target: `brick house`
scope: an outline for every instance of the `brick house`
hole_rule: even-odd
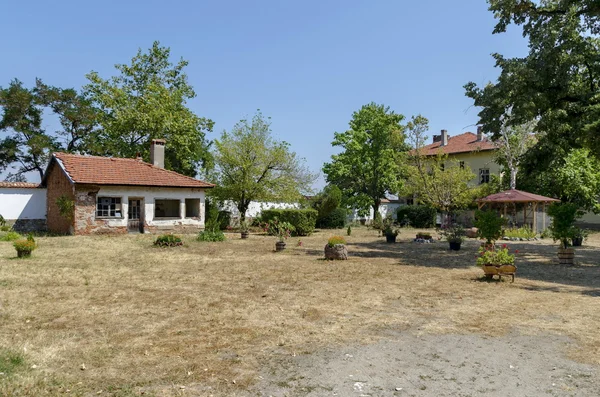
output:
[[[183,232],[193,232],[204,228],[205,198],[205,191],[214,185],[164,169],[164,140],[153,140],[151,147],[151,164],[138,159],[101,157],[58,153],[53,154],[42,181],[42,186],[47,188],[46,212],[47,228],[50,232],[78,234],[126,233],[131,232],[157,232],[164,230]]]

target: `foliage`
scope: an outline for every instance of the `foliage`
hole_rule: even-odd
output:
[[[0,214],[0,226],[4,226],[6,225],[6,221],[4,217]]]
[[[368,213],[369,207],[373,207],[374,213],[378,213],[380,204],[386,193],[398,193],[402,187],[403,162],[402,157],[409,147],[404,143],[405,139],[401,122],[405,117],[392,111],[389,107],[371,103],[354,112],[349,124],[350,129],[342,133],[336,132],[331,146],[342,148],[341,153],[333,155],[331,162],[325,164],[323,168],[328,183],[333,184],[339,187],[350,206],[359,210],[360,216]]]
[[[205,230],[209,231],[213,231],[224,230],[230,225],[231,217],[230,212],[226,211],[219,211],[218,207],[218,203],[212,198],[206,199],[205,207],[206,217],[205,226]]]
[[[328,245],[329,247],[333,247],[336,245],[344,245],[346,244],[346,240],[341,236],[333,236],[328,239]]]
[[[23,237],[22,235],[14,231],[10,231],[6,232],[0,233],[0,241],[12,241],[20,239]]]
[[[199,233],[197,239],[198,241],[207,242],[219,242],[224,241],[227,239],[222,231],[217,229],[218,230],[206,230]]]
[[[182,59],[174,65],[170,62],[170,49],[155,41],[147,53],[140,49],[129,65],[119,64],[115,66],[119,74],[108,79],[101,78],[98,73],[93,71],[87,75],[89,83],[85,88],[87,98],[102,111],[99,120],[102,127],[94,136],[89,149],[92,154],[130,158],[135,158],[137,153],[141,153],[144,159],[149,160],[150,143],[152,139],[166,139],[165,156],[165,168],[190,176],[195,176],[200,165],[210,163],[210,156],[204,133],[211,131],[214,123],[193,113],[186,103],[197,95],[189,84],[184,69],[189,63]]]
[[[278,237],[279,241],[282,242],[286,239],[290,237],[295,230],[295,227],[290,223],[285,221],[281,221],[276,217],[271,220],[267,222],[263,225],[264,230],[270,235]]]
[[[271,223],[274,219],[278,219],[281,222],[286,222],[292,225],[292,231],[295,236],[308,236],[314,231],[318,214],[316,210],[312,209],[271,209],[267,210],[263,210],[261,214],[262,220],[267,223]]]
[[[382,229],[383,233],[387,236],[397,236],[399,233],[399,229],[395,228],[394,227],[394,223],[392,217],[389,215],[383,220],[382,225]]]
[[[600,125],[600,102],[598,78],[600,74],[600,59],[598,55],[600,48],[600,25],[598,15],[600,8],[596,0],[489,0],[490,8],[497,20],[493,34],[504,33],[510,25],[520,26],[524,37],[528,40],[529,53],[523,57],[507,58],[499,54],[492,54],[501,73],[494,83],[481,87],[472,82],[465,86],[467,96],[473,99],[476,106],[481,107],[479,118],[485,129],[497,136],[500,132],[503,118],[510,110],[512,126],[534,119],[538,119],[537,130],[545,132],[531,154],[540,169],[545,167],[563,149],[587,147],[597,157],[600,153],[600,142],[597,138]]]
[[[486,244],[492,244],[502,236],[502,228],[505,223],[505,219],[501,218],[495,211],[489,210],[485,211],[477,210],[475,216],[475,225],[478,229],[477,235],[481,238],[486,238]]]
[[[501,249],[494,246],[488,246],[480,247],[479,251],[479,255],[477,258],[477,266],[490,265],[498,266],[505,265],[513,265],[515,260],[514,255],[510,254],[507,245],[503,244]]]
[[[166,247],[182,246],[183,245],[183,241],[182,240],[179,236],[172,234],[163,234],[165,235],[160,235],[155,239],[154,244],[155,246]]]
[[[527,225],[524,226],[519,228],[512,228],[504,229],[503,232],[504,237],[515,238],[522,238],[529,239],[534,238],[536,237],[536,233]]]
[[[29,252],[29,253],[36,249],[37,246],[35,241],[32,239],[27,238],[29,239],[20,239],[13,242],[13,245],[18,252],[20,251],[25,252]]]
[[[435,226],[436,218],[436,209],[425,205],[413,206],[400,206],[397,211],[397,222],[404,226],[409,225],[416,228],[429,228]]]
[[[501,127],[496,142],[498,148],[496,155],[496,163],[508,167],[509,183],[510,189],[516,189],[517,175],[521,161],[527,152],[535,143],[535,136],[532,134],[536,125],[536,121],[531,121],[518,125],[510,125],[506,120]]]
[[[220,139],[214,141],[214,159],[216,167],[213,178],[217,185],[211,194],[222,200],[232,200],[239,210],[241,219],[245,219],[247,209],[252,201],[275,202],[293,202],[302,198],[302,192],[309,191],[311,185],[315,178],[305,165],[305,161],[290,150],[290,146],[287,142],[275,140],[271,134],[270,119],[265,119],[259,110],[251,121],[244,119],[237,123],[230,132],[224,131]]]
[[[417,239],[421,239],[430,240],[432,239],[432,234],[427,232],[418,232],[416,236]]]
[[[73,199],[64,194],[56,198],[56,204],[59,210],[60,215],[66,219],[69,220],[73,219],[74,215],[75,203]]]
[[[374,218],[371,224],[371,226],[375,229],[380,231],[384,229],[384,225],[382,216],[380,212],[378,211],[374,214]]]
[[[11,226],[7,225],[3,225],[1,226],[0,227],[0,232],[7,232],[11,230]]]
[[[316,225],[317,228],[328,229],[332,229],[343,228],[346,224],[348,212],[345,208],[337,208],[326,215],[322,217],[317,218]]]
[[[575,226],[573,230],[573,238],[582,239],[587,239],[589,235],[589,231],[585,229]]]
[[[552,225],[549,228],[554,241],[560,241],[561,248],[566,248],[571,245],[571,241],[575,233],[575,229],[574,224],[579,214],[577,205],[572,203],[552,203],[548,209],[548,215],[553,217]]]
[[[352,230],[351,226],[349,225],[347,229],[347,236],[351,236]]]
[[[240,221],[240,228],[239,226],[240,232],[244,233],[249,231],[249,227],[250,227],[249,223],[247,220],[244,220]]]
[[[551,233],[550,229],[547,228],[540,233],[540,238],[543,239],[547,238],[552,237],[552,233]]]
[[[450,243],[461,243],[464,241],[466,234],[465,229],[460,225],[456,224],[452,224],[440,230],[440,234]]]
[[[339,207],[342,201],[342,193],[340,189],[334,185],[327,185],[324,189],[311,200],[311,207],[318,211],[319,218],[325,217]]]

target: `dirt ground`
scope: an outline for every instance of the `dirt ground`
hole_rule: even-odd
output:
[[[349,261],[328,262],[321,259],[327,237],[346,231],[322,231],[306,238],[289,238],[286,252],[273,253],[275,238],[254,234],[247,241],[232,233],[224,243],[201,243],[186,235],[184,247],[161,249],[152,247],[152,236],[50,237],[38,239],[39,247],[29,260],[17,260],[11,243],[0,243],[0,396],[76,395],[89,396],[404,396],[471,396],[600,395],[597,383],[600,355],[600,235],[593,235],[577,252],[577,266],[560,266],[556,260],[556,246],[552,241],[510,242],[511,251],[518,250],[516,282],[487,282],[474,264],[479,241],[469,239],[458,252],[447,251],[447,243],[418,244],[411,241],[416,230],[403,231],[396,244],[388,244],[371,229],[357,228],[348,239]]]

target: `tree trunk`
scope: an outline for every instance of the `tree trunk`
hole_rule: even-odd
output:
[[[517,169],[518,168],[514,167],[510,169],[510,189],[516,189],[516,183]]]
[[[374,211],[373,218],[375,220],[379,211],[380,205],[380,200],[376,200],[372,206],[372,207]]]
[[[240,214],[240,221],[245,221],[246,217],[246,213],[249,206],[249,203],[247,203],[244,201],[240,201],[237,207]]]

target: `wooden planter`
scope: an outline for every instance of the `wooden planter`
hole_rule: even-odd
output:
[[[247,239],[249,236],[249,232],[247,231],[243,232],[241,232],[241,239]]]
[[[514,282],[514,278],[517,268],[515,265],[483,265],[482,267],[487,278],[492,279],[496,274],[500,280],[502,276],[512,276],[512,282]]]
[[[277,243],[276,241],[276,252],[279,252],[284,250],[286,246],[286,243],[282,241],[278,241]]]
[[[571,248],[560,248],[558,249],[558,253],[559,263],[565,265],[572,265],[574,264],[574,260],[575,252],[574,248],[570,247]]]

